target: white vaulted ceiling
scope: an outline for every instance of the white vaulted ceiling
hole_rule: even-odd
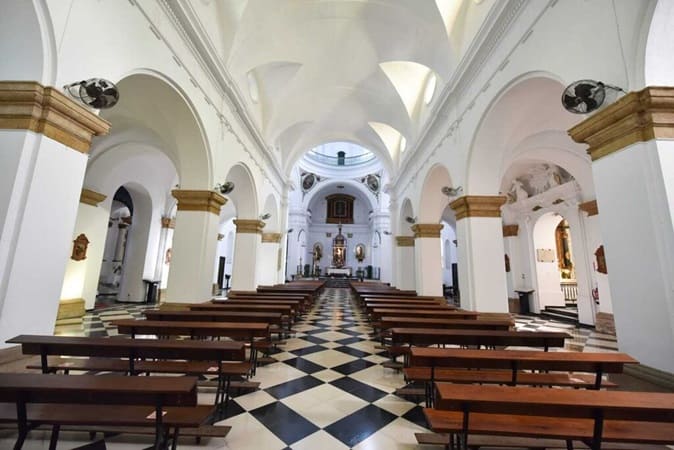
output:
[[[396,168],[401,152],[401,141],[413,144],[429,115],[421,112],[429,107],[423,99],[427,84],[437,81],[437,91],[441,91],[451,77],[463,53],[474,36],[492,3],[469,0],[173,0],[195,12],[195,26],[200,27],[236,85],[247,110],[267,144],[280,149],[283,167],[288,170],[304,152],[317,145],[332,141],[351,141],[370,149],[384,160],[385,167]]]

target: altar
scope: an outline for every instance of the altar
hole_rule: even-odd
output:
[[[334,267],[328,267],[326,270],[326,274],[327,276],[336,275],[346,276],[350,277],[352,272],[352,271],[351,267],[340,267],[342,268]]]

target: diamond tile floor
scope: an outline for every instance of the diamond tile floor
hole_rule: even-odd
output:
[[[197,446],[193,440],[188,440],[178,448],[187,449],[279,450],[284,449],[432,449],[416,444],[414,433],[426,431],[420,404],[392,395],[395,390],[404,385],[402,375],[379,365],[388,358],[370,335],[371,329],[357,307],[348,289],[325,289],[314,310],[294,326],[295,333],[272,356],[278,361],[260,368],[253,380],[261,383],[260,390],[235,397],[222,423],[233,427],[226,439],[210,439]],[[533,317],[517,317],[517,327],[525,330],[562,329],[575,336],[569,346],[572,350],[600,351],[617,351],[615,337]],[[83,326],[64,326],[57,329],[55,334],[102,336],[117,334],[109,321],[121,318],[141,318],[143,306],[125,306],[87,313]],[[58,448],[89,450],[104,448],[112,450],[141,449],[150,445],[151,439],[134,436],[106,437],[105,443],[91,444],[84,433],[63,433]],[[28,450],[48,448],[49,439],[46,433],[32,432],[24,448]],[[8,431],[0,431],[0,448],[10,448],[14,438]],[[202,393],[199,403],[212,403],[214,394]]]

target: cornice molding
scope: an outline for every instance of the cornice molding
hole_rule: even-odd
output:
[[[413,236],[397,236],[395,237],[396,241],[396,245],[399,247],[414,247],[415,245],[415,237]]]
[[[586,202],[585,202],[578,205],[579,209],[585,212],[590,216],[598,215],[599,211],[598,210],[598,205],[596,200],[591,200]]]
[[[82,203],[96,207],[103,201],[107,198],[107,196],[89,189],[83,188],[81,192],[80,199],[80,203]]]
[[[227,199],[214,191],[206,190],[173,190],[172,193],[173,197],[177,199],[177,211],[202,211],[209,212],[219,216],[221,207],[226,204]]]
[[[281,237],[281,233],[262,233],[262,243],[280,243]]]
[[[175,218],[167,217],[162,217],[161,220],[161,224],[162,228],[173,229],[175,228]]]
[[[235,219],[233,221],[236,227],[236,233],[255,234],[262,234],[263,227],[266,225],[264,221],[253,219],[252,220],[246,219]]]
[[[463,196],[451,202],[449,206],[453,209],[456,215],[456,220],[460,220],[464,218],[473,217],[501,217],[501,206],[505,204],[507,199],[505,196]]]
[[[0,81],[0,129],[22,129],[40,133],[54,140],[82,153],[88,153],[93,136],[106,135],[110,129],[110,123],[103,119],[65,95],[53,87],[46,87],[37,82],[31,81]]]
[[[503,236],[506,237],[516,237],[518,234],[519,229],[519,225],[515,224],[510,224],[512,225],[503,225],[502,230],[503,228]]]
[[[568,133],[575,142],[588,144],[587,150],[593,161],[597,160],[638,142],[644,142],[655,139],[674,139],[674,87],[647,87],[639,91],[631,92],[568,130]]]
[[[441,230],[443,229],[443,224],[414,224],[411,228],[414,233],[414,238],[440,238],[441,234]]]

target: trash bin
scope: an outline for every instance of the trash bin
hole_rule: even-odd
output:
[[[519,297],[520,314],[526,315],[530,313],[530,307],[529,298],[530,294],[534,292],[534,290],[528,290],[526,291],[515,291]]]
[[[157,300],[158,287],[159,281],[147,280],[142,280],[147,284],[146,291],[146,295],[145,302],[148,304],[156,304]]]

